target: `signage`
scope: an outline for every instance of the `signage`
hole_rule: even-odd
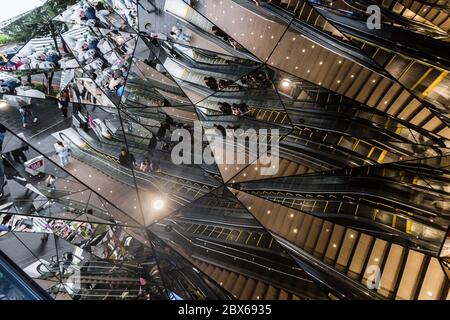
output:
[[[45,163],[44,161],[44,157],[42,156],[38,156],[24,163],[25,169],[25,171],[34,176],[38,175],[44,168]]]

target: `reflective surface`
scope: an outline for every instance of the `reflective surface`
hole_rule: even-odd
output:
[[[449,58],[443,49],[448,47],[449,16],[436,5],[430,5],[430,15],[396,1],[381,8],[382,30],[367,29],[365,10],[373,1],[359,1],[351,6],[345,1],[287,1],[205,0],[105,1],[85,0],[45,13],[49,23],[2,52],[0,119],[0,192],[0,249],[54,299],[168,299],[172,300],[233,299],[448,299],[449,282],[449,166],[448,87]],[[10,279],[0,291],[6,298],[33,299]],[[378,268],[382,285],[374,289],[367,285],[373,268]],[[261,142],[255,150],[250,141]]]

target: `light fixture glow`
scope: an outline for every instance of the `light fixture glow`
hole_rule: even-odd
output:
[[[289,88],[290,86],[290,81],[288,79],[284,79],[281,84],[283,88]]]
[[[159,210],[163,208],[164,206],[164,201],[162,199],[158,199],[154,201],[153,206],[154,209]]]

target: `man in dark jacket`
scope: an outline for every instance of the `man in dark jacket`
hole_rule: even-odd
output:
[[[135,166],[136,162],[135,157],[130,153],[129,153],[125,147],[122,147],[119,157],[119,163],[123,166],[128,168],[131,169]]]

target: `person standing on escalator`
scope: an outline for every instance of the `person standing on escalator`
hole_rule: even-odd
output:
[[[47,179],[46,180],[47,186],[49,189],[49,193],[53,194],[56,190],[56,186],[55,185],[56,181],[56,177],[53,175],[49,175]]]
[[[123,166],[128,168],[129,169],[133,169],[133,168],[136,164],[136,160],[133,154],[129,153],[125,147],[122,147],[121,150],[119,157],[119,163]]]

